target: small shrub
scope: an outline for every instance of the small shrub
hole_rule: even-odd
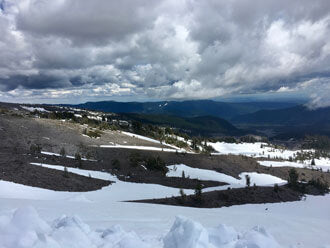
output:
[[[249,187],[250,187],[251,181],[251,179],[249,175],[245,175],[246,181],[246,186]]]
[[[77,161],[81,160],[81,156],[80,153],[76,152],[75,155],[75,160],[79,160]]]
[[[33,155],[34,154],[40,153],[42,148],[41,147],[39,144],[31,144],[30,147],[30,151]]]
[[[64,176],[65,178],[69,178],[69,173],[67,167],[64,167]]]
[[[199,183],[196,185],[195,192],[195,196],[194,194],[195,199],[198,203],[202,203],[202,187],[201,183]]]
[[[121,168],[120,161],[118,159],[114,159],[113,161],[112,159],[112,167],[117,170],[120,170]]]
[[[60,151],[60,155],[63,157],[65,157],[66,153],[65,149],[63,146]]]
[[[180,189],[180,195],[181,203],[183,204],[186,200],[186,194],[185,194],[183,189]]]
[[[289,186],[297,186],[298,182],[298,178],[299,176],[295,168],[291,168],[289,172],[289,176],[288,181]]]
[[[279,186],[276,182],[276,184],[274,184],[274,192],[278,193],[279,191]]]
[[[82,168],[82,162],[80,153],[75,153],[75,159],[78,163],[78,167],[81,168]]]
[[[158,156],[156,158],[152,157],[147,158],[146,165],[144,165],[148,168],[146,169],[160,171],[164,174],[166,174],[168,172],[168,168],[166,166],[164,161]]]
[[[315,179],[317,180],[313,179],[308,182],[308,184],[313,186],[319,190],[323,193],[328,193],[329,191],[329,186],[326,182],[322,182],[320,179],[320,178]]]
[[[140,164],[138,163],[143,161],[143,160],[140,153],[136,152],[134,152],[130,154],[129,157],[129,161],[131,166],[134,167],[136,167]]]

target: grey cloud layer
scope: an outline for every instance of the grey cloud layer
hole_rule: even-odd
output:
[[[244,0],[210,0],[204,1],[190,0],[180,1],[170,0],[166,1],[134,0],[115,1],[99,0],[91,1],[69,0],[7,0],[0,3],[0,86],[1,96],[24,97],[48,96],[58,98],[98,96],[102,97],[122,95],[136,97],[140,95],[156,98],[207,98],[230,94],[303,90],[311,93],[313,106],[329,105],[328,95],[329,91],[330,57],[330,4],[328,0],[256,1]]]

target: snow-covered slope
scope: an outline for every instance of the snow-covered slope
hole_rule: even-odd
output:
[[[0,181],[0,247],[10,248],[31,247],[54,247],[58,248],[77,247],[97,247],[101,248],[114,247],[118,248],[145,247],[159,248],[164,247],[183,248],[188,247],[195,248],[206,247],[259,248],[263,247],[304,248],[326,248],[330,243],[328,230],[330,230],[330,213],[328,207],[330,203],[330,195],[322,196],[308,196],[306,201],[270,204],[250,204],[217,209],[204,209],[125,202],[121,201],[178,195],[178,189],[158,185],[121,182],[111,175],[106,173],[69,168],[72,172],[99,178],[116,180],[116,183],[96,191],[83,193],[69,192],[58,192]],[[188,218],[175,219],[179,214]],[[32,206],[30,208],[19,209],[23,206]],[[64,169],[59,166],[55,169]],[[227,226],[216,227],[222,224]]]

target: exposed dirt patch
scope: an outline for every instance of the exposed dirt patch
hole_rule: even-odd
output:
[[[137,175],[135,176],[126,177],[118,178],[124,181],[140,183],[147,183],[158,184],[166,186],[184,189],[195,189],[199,183],[202,187],[203,188],[213,187],[227,185],[227,183],[214,181],[210,181],[193,179],[176,177],[170,177],[152,176],[154,175],[148,176]]]
[[[68,172],[67,174],[62,171],[47,168],[28,164],[27,161],[29,161],[28,156],[18,155],[12,156],[8,153],[0,153],[0,179],[3,180],[21,184],[30,186],[37,187],[59,191],[71,191],[80,192],[91,191],[99,189],[105,186],[108,186],[112,182],[93,178],[86,177]]]
[[[198,200],[194,195],[190,195],[183,197],[176,197],[157,199],[151,199],[134,201],[132,202],[150,203],[170,205],[193,207],[204,208],[217,208],[227,206],[247,204],[270,203],[296,201],[300,200],[302,198],[303,194],[290,188],[286,186],[281,186],[277,192],[275,192],[273,187],[258,187],[242,188],[226,190],[207,192],[202,194],[201,200]]]

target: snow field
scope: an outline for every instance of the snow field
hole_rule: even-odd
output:
[[[68,172],[77,174],[88,177],[89,175],[94,178],[116,182],[99,190],[82,193],[68,192],[58,192],[63,195],[63,198],[70,199],[70,197],[83,196],[88,200],[96,202],[103,202],[103,197],[107,194],[111,196],[108,200],[112,202],[124,201],[131,200],[138,200],[152,198],[158,198],[169,197],[179,195],[179,189],[155,184],[148,184],[134,183],[122,181],[118,180],[117,177],[105,172],[96,171],[73,168],[67,167]],[[33,165],[45,167],[58,170],[64,171],[64,167],[59,165],[52,165],[41,163],[30,163]],[[194,190],[186,190],[187,192],[192,194]],[[42,191],[44,189],[38,189]],[[27,186],[22,186],[23,187],[29,187]]]
[[[171,177],[181,177],[184,170],[185,176],[194,179],[207,180],[224,182],[230,184],[225,187],[245,187],[246,183],[246,175],[250,176],[251,181],[251,185],[255,184],[259,186],[264,186],[269,185],[273,186],[275,183],[279,184],[286,183],[286,181],[274,176],[266,174],[261,174],[254,172],[244,172],[239,175],[240,179],[237,179],[231,176],[211,170],[202,169],[189,167],[183,164],[174,165],[168,166],[169,170],[166,176]]]
[[[330,228],[330,213],[328,209],[330,202],[330,195],[322,196],[307,196],[306,201],[269,204],[251,204],[213,209],[202,209],[161,205],[121,202],[133,197],[142,199],[146,197],[156,196],[161,189],[142,184],[145,188],[136,189],[137,184],[128,184],[121,185],[115,184],[97,191],[83,193],[67,192],[59,192],[26,186],[9,182],[0,181],[0,234],[9,237],[20,237],[4,231],[11,229],[7,225],[10,221],[14,209],[24,206],[33,206],[44,220],[52,227],[53,220],[63,215],[72,216],[79,215],[83,221],[98,233],[108,229],[112,226],[119,225],[126,230],[134,231],[142,241],[146,242],[154,248],[163,247],[163,237],[171,228],[176,215],[183,215],[194,221],[199,222],[209,230],[210,227],[216,226],[220,223],[233,227],[242,236],[255,226],[264,226],[268,232],[272,234],[282,247],[289,248],[326,248],[330,243],[328,232]],[[11,246],[0,242],[0,247],[10,248],[19,246]],[[218,247],[245,247],[228,244]],[[267,242],[264,246],[245,246],[256,248],[267,247]],[[45,236],[49,240],[48,234],[39,234],[37,238]],[[175,247],[185,247],[181,242]],[[209,240],[210,246],[194,246],[213,248]],[[117,185],[118,188],[110,190],[109,188]],[[110,247],[98,245],[89,247]],[[53,247],[51,246],[36,246],[31,247]],[[18,229],[17,233],[22,231],[22,227]],[[127,247],[118,245],[113,247]],[[184,230],[183,225],[179,230]],[[76,238],[72,234],[70,238]],[[2,242],[4,238],[0,236]]]
[[[213,147],[217,152],[212,155],[226,154],[241,155],[252,157],[263,157],[267,158],[269,155],[269,158],[276,158],[289,159],[291,156],[293,159],[300,150],[295,151],[287,150],[277,149],[270,147],[265,143],[258,142],[252,143],[232,143],[218,142],[214,143],[208,142],[207,144]],[[309,152],[314,150],[304,150],[302,151]]]
[[[34,112],[35,110],[41,112],[50,112],[41,107],[33,107],[23,106],[21,105],[20,107],[31,112]]]
[[[113,247],[117,248],[146,247],[158,248],[162,247],[223,248],[271,248],[275,247],[292,248],[327,248],[330,243],[328,232],[330,228],[330,213],[328,207],[330,203],[330,195],[322,196],[307,196],[306,201],[269,204],[251,204],[213,209],[204,209],[137,203],[121,202],[127,200],[168,197],[179,194],[178,189],[171,188],[158,185],[129,183],[120,181],[108,173],[69,168],[73,173],[116,181],[116,183],[96,191],[82,193],[74,192],[59,192],[26,186],[0,180],[0,248],[43,247],[57,248],[68,247],[95,247],[102,248]],[[34,210],[21,210],[21,206],[33,206],[41,217],[37,218]],[[63,170],[64,166],[56,166],[41,164],[50,168]],[[21,218],[14,217],[16,208],[20,213]],[[174,221],[176,215],[185,215],[188,219],[180,217]],[[227,226],[215,228],[221,223]],[[264,226],[266,229],[260,228],[253,226]],[[184,190],[188,194],[194,191]]]
[[[307,160],[302,162],[279,161],[258,161],[259,164],[263,166],[270,167],[285,167],[285,166],[297,168],[319,169],[320,169],[324,172],[328,172],[326,171],[330,170],[330,160],[325,158],[321,158],[319,159],[314,159],[315,163],[315,167],[311,165],[311,160]]]
[[[175,151],[182,152],[187,152],[183,149],[177,148],[178,149],[170,148],[163,148],[157,147],[141,146],[137,146],[123,145],[115,144],[113,145],[100,145],[100,148],[123,148],[128,149],[145,150],[157,151],[170,152],[177,152]]]

